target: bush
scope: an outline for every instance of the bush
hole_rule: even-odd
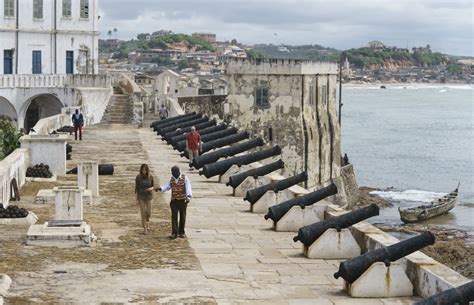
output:
[[[4,119],[0,119],[0,143],[1,149],[0,158],[2,159],[7,156],[11,153],[16,149],[20,147],[19,139],[23,134],[17,130],[13,123],[8,120]]]

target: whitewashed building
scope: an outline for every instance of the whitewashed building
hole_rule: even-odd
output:
[[[98,70],[98,0],[0,0],[0,74],[96,74]]]

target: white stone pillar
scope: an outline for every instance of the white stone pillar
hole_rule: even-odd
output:
[[[57,187],[52,190],[55,192],[55,215],[54,220],[59,221],[83,221],[83,197],[84,189],[81,187]]]
[[[91,196],[99,196],[99,184],[98,163],[91,161],[87,161],[78,163],[78,186],[91,191]]]
[[[68,135],[51,135],[47,136],[39,135],[25,135],[20,140],[22,148],[28,149],[29,155],[29,166],[33,166],[42,163],[49,166],[50,171],[55,175],[62,176],[66,174],[66,144],[68,140]]]

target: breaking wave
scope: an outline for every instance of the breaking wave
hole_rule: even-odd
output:
[[[425,89],[437,89],[441,91],[439,92],[444,92],[452,90],[474,90],[474,85],[455,85],[457,84],[446,85],[438,84],[440,85],[432,84],[434,85],[422,84],[395,84],[363,85],[354,85],[348,84],[344,85],[344,89],[351,89],[349,90],[356,89],[376,89],[380,90],[380,86],[385,85],[387,89],[397,90],[404,89],[410,90]]]
[[[388,200],[393,201],[402,201],[423,202],[429,202],[443,196],[447,193],[439,193],[417,190],[406,190],[404,191],[374,191],[370,192],[371,195],[375,195]]]

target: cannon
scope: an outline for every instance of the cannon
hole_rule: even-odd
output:
[[[101,175],[113,175],[114,171],[114,167],[113,164],[99,164],[98,167],[98,174]],[[78,169],[79,168],[75,167],[65,173],[70,174],[76,174],[78,173]]]
[[[194,115],[187,116],[174,120],[170,121],[166,123],[156,125],[153,127],[153,131],[158,132],[163,129],[173,125],[188,121],[198,119],[202,117],[202,115],[200,114],[192,114]]]
[[[248,171],[231,176],[226,184],[228,186],[230,186],[235,189],[236,188],[248,177],[253,177],[256,179],[257,177],[264,176],[279,169],[284,168],[285,164],[281,159],[279,160],[274,162],[254,169],[248,170]]]
[[[153,127],[157,126],[171,122],[187,117],[191,116],[196,114],[196,112],[192,112],[190,113],[189,113],[173,117],[162,120],[153,121],[150,125],[150,128],[155,128]]]
[[[435,244],[435,237],[431,232],[427,231],[419,235],[390,246],[377,249],[341,263],[338,271],[333,275],[337,279],[341,276],[347,283],[352,283],[356,280],[373,264],[377,262],[383,262],[387,267],[392,262],[421,249],[427,246]]]
[[[455,288],[453,288],[443,291],[418,302],[414,305],[448,305],[455,304],[466,305],[470,304],[470,302],[474,301],[474,280],[468,283]]]
[[[207,117],[203,117],[201,118],[200,118],[172,125],[168,127],[166,127],[157,132],[160,135],[164,135],[167,133],[169,133],[177,130],[178,129],[182,129],[186,127],[191,127],[202,123],[209,122],[209,118]]]
[[[213,163],[224,157],[230,157],[257,147],[263,146],[264,142],[262,138],[257,138],[245,142],[236,144],[226,148],[211,152],[205,154],[194,159],[192,165],[197,169],[201,168],[207,164]]]
[[[169,145],[169,140],[173,137],[180,135],[185,136],[186,133],[190,132],[191,128],[194,125],[190,125],[190,126],[182,128],[178,128],[175,130],[166,133],[162,135],[162,140],[165,140]],[[214,126],[216,125],[216,121],[214,120],[210,120],[212,121],[206,121],[202,123],[195,125],[194,126],[197,130]]]
[[[252,153],[246,155],[233,157],[228,159],[209,164],[204,165],[202,170],[199,171],[199,175],[203,175],[208,178],[218,175],[223,175],[227,171],[234,165],[240,166],[249,164],[265,159],[281,154],[281,149],[278,145],[274,147]]]
[[[231,135],[205,143],[202,145],[202,149],[201,153],[203,154],[209,151],[220,147],[227,146],[245,139],[249,139],[249,135],[248,132],[242,132],[242,133]],[[181,157],[185,157],[188,158],[188,151],[183,151],[185,152],[181,153]]]
[[[276,193],[280,191],[284,190],[292,186],[305,181],[308,179],[307,173],[305,172],[299,174],[283,180],[273,182],[251,190],[247,191],[244,200],[249,202],[254,205],[266,192],[272,190]]]
[[[379,207],[375,204],[371,204],[370,206],[363,208],[338,216],[329,218],[323,221],[315,223],[311,225],[300,228],[298,232],[298,235],[293,238],[294,242],[300,241],[306,246],[308,247],[323,234],[326,230],[331,229],[336,229],[339,233],[341,229],[347,228],[355,224],[371,217],[379,215]]]
[[[199,132],[201,136],[223,130],[227,128],[227,125],[223,124],[198,129],[199,126],[204,124],[200,124],[196,126],[195,126],[197,131]],[[178,143],[186,139],[186,138],[185,134],[181,133],[181,134],[171,137],[167,140],[168,144],[170,144],[174,146]]]
[[[226,128],[228,129],[221,130],[216,132],[203,135],[200,132],[201,136],[201,141],[205,143],[213,141],[222,138],[235,134],[238,130],[235,128]],[[174,145],[174,149],[177,150],[181,152],[185,151],[186,147],[186,140],[182,140]]]
[[[298,197],[291,199],[269,208],[268,213],[264,217],[266,220],[270,218],[275,222],[277,222],[294,206],[300,206],[302,209],[332,195],[335,195],[338,191],[336,186],[333,182],[328,186],[300,197]]]

